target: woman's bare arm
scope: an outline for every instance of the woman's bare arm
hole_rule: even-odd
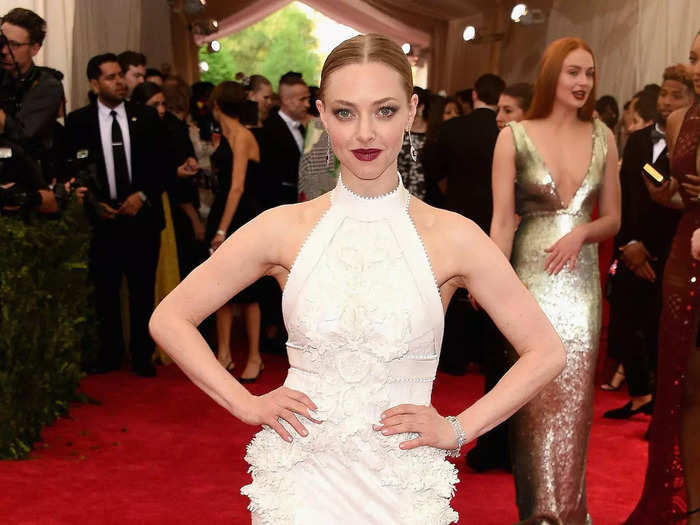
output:
[[[196,384],[222,406],[238,417],[245,420],[246,405],[252,395],[228,373],[219,363],[197,328],[204,319],[223,305],[234,295],[268,272],[280,259],[282,241],[278,224],[294,224],[294,215],[288,206],[267,211],[235,232],[215,253],[196,269],[158,305],[152,316],[149,327],[154,339],[190,378]]]
[[[514,236],[518,223],[515,211],[515,182],[516,178],[515,151],[511,129],[506,127],[499,134],[495,148],[493,161],[492,176],[493,204],[493,213],[490,230],[490,236],[493,241],[500,249],[506,258],[510,258]]]
[[[611,238],[619,231],[621,220],[621,196],[618,161],[618,153],[613,134],[608,129],[607,136],[607,154],[604,175],[599,196],[599,215],[597,219],[579,227],[584,233],[584,243],[597,243]]]
[[[451,287],[456,286],[467,288],[485,309],[521,357],[492,390],[457,416],[465,433],[466,440],[471,441],[508,418],[558,375],[565,365],[566,358],[562,342],[532,296],[526,289],[501,251],[474,223],[463,217],[449,212],[440,212],[439,225],[426,244],[435,256],[439,251],[437,278]],[[381,423],[373,428],[386,436],[406,432],[417,432],[419,437],[400,443],[400,448],[409,449],[421,446],[431,446],[444,449],[454,449],[457,442],[456,435],[450,423],[432,407],[404,404],[390,408],[383,413]],[[450,246],[448,251],[434,250],[435,245]]]
[[[659,187],[653,185],[645,178],[645,182],[652,200],[664,206],[675,209],[683,209],[684,205],[679,192],[679,182],[674,178],[670,177]],[[670,114],[667,120],[666,127],[666,139],[669,159],[672,156],[682,123],[688,110],[686,107],[675,111]]]
[[[218,226],[218,230],[227,232],[239,203],[244,190],[247,166],[249,159],[249,153],[246,138],[241,132],[239,135],[233,138],[225,137],[224,139],[229,141],[229,144],[233,153],[232,180],[231,186],[228,194],[224,210]]]
[[[494,243],[473,224],[463,221],[461,225],[455,225],[454,229],[460,233],[454,240],[462,254],[458,269],[463,281],[462,285],[467,288],[489,315],[499,329],[512,345],[520,357],[507,373],[490,392],[460,414],[459,418],[468,437],[475,438],[507,419],[563,371],[566,359],[562,342],[530,292],[524,286],[505,257]]]

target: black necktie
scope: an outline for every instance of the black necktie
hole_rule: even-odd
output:
[[[306,130],[303,124],[299,124],[298,128],[301,133],[303,139],[304,137],[305,139],[305,132]]]
[[[117,120],[117,112],[113,110],[109,113],[113,117],[111,134],[112,136],[112,141],[115,181],[116,185],[117,200],[122,202],[128,197],[130,188],[130,182],[127,162],[122,132],[121,127]]]

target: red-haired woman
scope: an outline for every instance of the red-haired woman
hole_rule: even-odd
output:
[[[626,523],[630,525],[647,525],[680,521],[687,517],[688,525],[700,523],[700,351],[695,347],[699,323],[700,263],[691,257],[691,238],[694,231],[700,227],[700,178],[697,173],[700,162],[700,50],[700,32],[692,43],[689,60],[695,91],[695,102],[690,108],[676,110],[668,117],[666,130],[672,179],[660,189],[651,193],[653,198],[672,207],[679,191],[684,208],[664,270],[662,290],[662,310],[659,327],[657,383],[654,412],[649,437],[649,457],[643,493],[640,501]]]
[[[579,525],[590,523],[586,504],[585,471],[588,440],[592,417],[593,383],[601,321],[601,296],[598,266],[597,243],[614,236],[620,225],[620,191],[617,167],[617,152],[613,135],[601,121],[592,119],[595,100],[596,77],[594,56],[582,39],[564,38],[551,43],[541,60],[532,103],[526,121],[508,123],[499,136],[494,154],[493,173],[494,214],[491,226],[491,237],[511,261],[518,275],[535,297],[563,341],[567,354],[567,364],[563,373],[514,416],[512,428],[514,443],[513,465],[520,518],[528,522]],[[591,211],[597,203],[600,217],[591,221]],[[516,223],[516,214],[522,217],[520,224]]]

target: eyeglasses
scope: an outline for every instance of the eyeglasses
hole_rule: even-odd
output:
[[[24,43],[8,40],[6,43],[7,46],[14,51],[24,46],[28,46],[33,44],[32,42],[28,42]]]

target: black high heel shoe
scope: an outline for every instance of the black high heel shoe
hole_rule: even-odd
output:
[[[243,384],[248,384],[256,382],[260,376],[264,369],[264,365],[265,364],[261,363],[257,374],[255,377],[249,378],[239,377],[238,381]]]

